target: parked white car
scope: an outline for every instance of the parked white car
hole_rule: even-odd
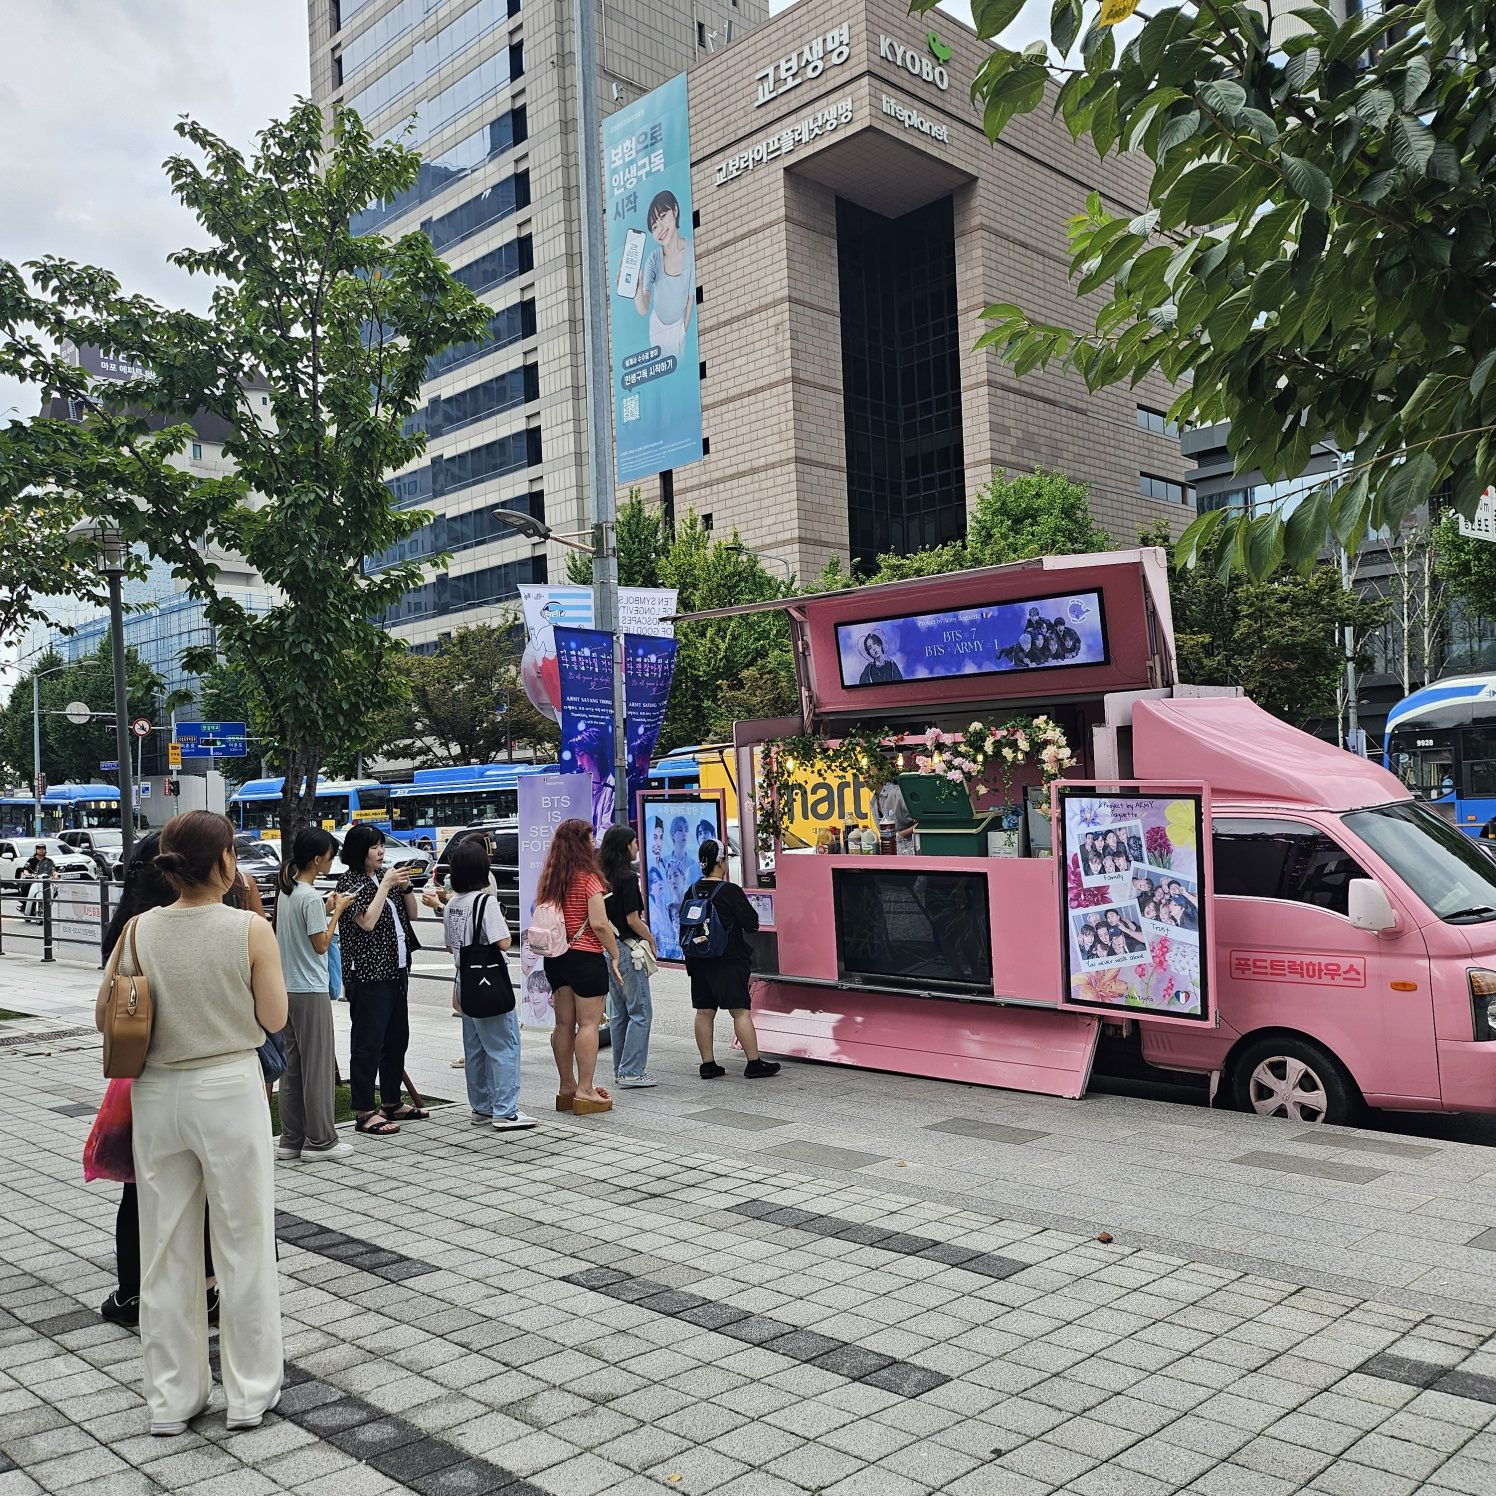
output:
[[[400,841],[386,833],[384,844],[384,868],[399,867],[409,872],[413,888],[422,888],[427,884],[432,866],[437,859],[434,853]],[[341,845],[354,826],[350,821],[332,833]],[[340,859],[335,859],[334,870],[335,875],[343,871]]]

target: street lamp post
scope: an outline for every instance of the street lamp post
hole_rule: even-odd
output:
[[[794,578],[793,568],[788,558],[773,554],[756,552],[747,546],[740,543],[730,544],[725,548],[737,554],[753,556],[761,562],[772,562],[779,566],[783,567],[787,584],[793,584]]]
[[[77,526],[73,534],[98,542],[101,555],[101,568],[108,580],[109,605],[114,683],[116,753],[123,863],[128,865],[134,838],[133,768],[131,760],[123,625],[122,581],[128,549],[119,529],[101,522],[92,522]]]

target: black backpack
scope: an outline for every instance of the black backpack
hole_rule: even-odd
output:
[[[505,954],[499,944],[483,940],[485,905],[490,896],[484,893],[475,902],[471,913],[472,922],[468,941],[458,949],[458,1001],[462,1014],[475,1018],[488,1018],[512,1012],[517,1004]]]
[[[716,897],[727,884],[719,882],[708,895],[693,891],[682,903],[679,920],[679,936],[681,949],[685,958],[720,958],[726,953],[730,932],[721,914],[715,907]]]

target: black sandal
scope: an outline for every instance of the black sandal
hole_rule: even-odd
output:
[[[355,1125],[355,1133],[378,1136],[391,1136],[399,1133],[401,1129],[396,1125],[376,1111],[357,1119]]]
[[[387,1121],[406,1121],[429,1120],[430,1114],[428,1110],[407,1104],[401,1107],[381,1109]]]

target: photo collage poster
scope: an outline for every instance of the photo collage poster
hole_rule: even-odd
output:
[[[639,798],[639,834],[641,842],[641,882],[647,905],[647,919],[662,961],[682,962],[679,932],[680,907],[701,876],[699,849],[702,842],[711,838],[724,843],[726,830],[724,799],[720,792],[679,795],[643,793]]]
[[[1177,1018],[1210,1020],[1208,972],[1202,953],[1205,919],[1201,865],[1202,810],[1199,797],[1191,795],[1134,796],[1077,790],[1061,793],[1067,955],[1065,1001],[1083,1006],[1132,1009]]]

